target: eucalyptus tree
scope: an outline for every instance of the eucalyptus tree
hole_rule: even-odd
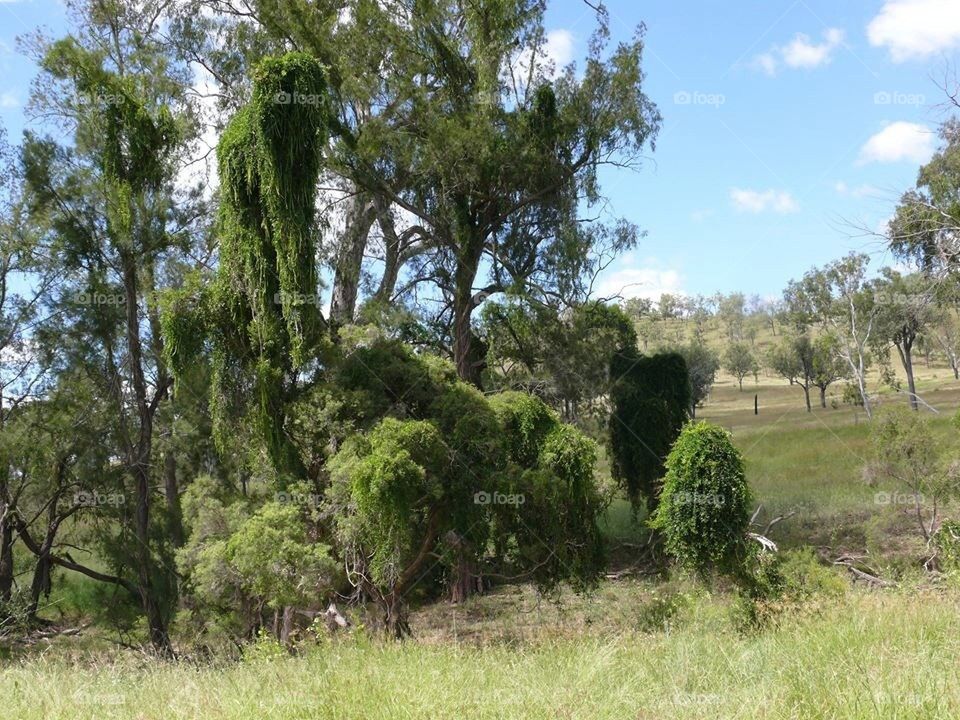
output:
[[[882,275],[873,284],[877,305],[877,329],[874,340],[878,346],[878,353],[885,353],[891,344],[896,350],[907,378],[910,405],[913,410],[919,410],[919,400],[916,389],[913,361],[914,346],[923,336],[934,322],[936,313],[936,298],[935,289],[928,278],[918,273],[906,275],[889,268],[883,268]]]
[[[867,385],[867,373],[872,357],[872,344],[875,340],[878,310],[875,295],[867,278],[869,259],[866,255],[853,253],[820,269],[812,269],[799,281],[791,281],[784,293],[785,302],[791,309],[791,322],[802,327],[813,322],[834,339],[831,346],[836,357],[843,362],[856,385],[867,416],[872,417],[872,407]]]
[[[930,161],[920,168],[915,187],[902,195],[895,213],[886,230],[886,237],[891,247],[898,255],[918,261],[925,273],[940,278],[945,278],[960,269],[960,201],[960,120],[953,118],[942,124],[939,130],[941,145]]]

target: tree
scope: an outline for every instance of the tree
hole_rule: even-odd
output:
[[[826,392],[829,386],[835,382],[846,377],[848,373],[846,366],[838,356],[835,347],[835,339],[829,335],[825,335],[818,338],[813,342],[811,383],[819,389],[820,407],[826,409]]]
[[[729,342],[738,342],[742,340],[745,317],[745,310],[746,300],[743,293],[732,293],[726,296],[718,294],[716,302],[717,306],[716,315],[725,329]]]
[[[727,350],[724,355],[724,369],[737,378],[740,390],[742,393],[742,383],[745,376],[755,373],[759,367],[756,359],[748,344],[740,342],[735,342],[728,346]]]
[[[669,352],[677,353],[683,358],[688,370],[691,391],[690,404],[690,417],[695,419],[697,407],[702,407],[711,390],[721,363],[719,355],[706,345],[694,338],[687,344],[669,349]]]
[[[593,481],[594,444],[558,420],[541,401],[521,393],[508,393],[490,400],[458,379],[452,364],[415,358],[397,345],[368,348],[342,369],[340,389],[369,409],[364,416],[376,422],[370,429],[347,439],[330,463],[332,483],[327,502],[351,581],[381,605],[385,628],[395,636],[408,633],[405,606],[428,567],[438,564],[448,573],[447,587],[456,602],[467,597],[465,583],[476,583],[482,564],[508,565],[514,576],[534,578],[544,589],[562,580],[589,584],[599,570],[602,545],[597,523],[601,503]],[[394,416],[395,411],[406,412],[403,419]]]
[[[810,390],[813,373],[813,345],[808,336],[802,335],[797,337],[784,339],[781,343],[770,350],[767,361],[770,368],[779,375],[789,381],[791,385],[797,384],[803,389],[807,411],[811,413]]]
[[[297,392],[298,372],[320,352],[322,318],[318,309],[315,234],[316,187],[330,120],[326,107],[327,80],[323,69],[315,59],[299,52],[263,61],[255,71],[252,101],[235,115],[221,137],[217,152],[223,188],[218,229],[221,241],[220,262],[214,283],[206,285],[196,278],[183,289],[166,296],[162,321],[167,345],[166,357],[177,374],[182,374],[202,358],[208,338],[212,345],[211,411],[222,448],[231,420],[249,415],[256,421],[280,482],[305,478],[306,470],[285,426],[287,406]],[[314,102],[293,101],[313,97]]]
[[[960,227],[960,210],[955,199],[960,188],[960,120],[952,118],[939,127],[941,146],[928,163],[920,169],[915,187],[902,195],[895,213],[886,230],[886,239],[897,256],[917,261],[926,275],[945,279],[957,270],[960,259],[960,248],[957,238]]]
[[[611,362],[611,394],[612,411],[608,426],[608,443],[612,474],[625,490],[635,508],[642,498],[651,512],[656,507],[660,491],[660,482],[664,472],[664,461],[688,416],[692,402],[690,380],[686,363],[681,355],[674,353],[645,357],[633,349],[626,349],[615,354]]]
[[[875,342],[881,346],[878,350],[878,354],[882,353],[891,343],[896,349],[907,378],[910,407],[917,411],[919,407],[913,368],[913,349],[918,340],[933,322],[935,314],[935,296],[928,280],[919,274],[904,275],[890,268],[883,268],[882,277],[873,282],[877,305]]]
[[[871,361],[871,340],[874,335],[878,307],[866,276],[869,259],[867,255],[853,253],[842,259],[835,261],[824,268],[810,270],[799,283],[792,280],[784,294],[794,323],[802,327],[811,322],[819,324],[823,331],[833,338],[832,347],[837,358],[843,361],[855,383],[867,416],[872,417],[872,407],[868,391],[866,374]]]
[[[728,432],[719,427],[700,422],[687,425],[678,438],[666,461],[667,470],[660,504],[651,522],[653,526],[663,532],[667,551],[686,567],[702,574],[716,570],[736,575],[744,558],[744,542],[750,519],[751,496],[746,479],[742,457],[733,444]]]
[[[58,357],[86,371],[100,384],[102,394],[111,400],[119,456],[133,489],[134,509],[128,521],[132,536],[128,538],[135,582],[153,646],[163,655],[172,652],[167,627],[173,580],[160,557],[169,549],[153,532],[153,450],[156,414],[172,383],[164,365],[155,304],[146,301],[157,288],[164,264],[189,244],[196,195],[179,194],[173,183],[195,128],[189,103],[184,100],[185,71],[157,40],[157,24],[163,9],[152,3],[133,5],[98,5],[81,8],[82,26],[76,35],[42,47],[43,84],[34,94],[34,101],[74,131],[69,148],[29,134],[22,151],[32,221],[46,233],[49,256],[63,263],[64,279],[53,307],[60,312],[35,332],[39,347],[58,348]],[[116,298],[102,305],[90,298]],[[91,112],[85,103],[96,103],[98,112]],[[86,573],[103,580],[104,573]]]
[[[495,388],[528,389],[557,407],[565,421],[577,423],[584,408],[590,415],[604,412],[603,398],[609,391],[610,359],[617,350],[636,347],[637,338],[632,323],[618,307],[597,301],[575,305],[562,311],[517,299],[507,303],[489,302],[482,311],[481,332],[488,346],[489,385]]]
[[[913,505],[918,526],[925,541],[929,541],[937,529],[940,509],[945,502],[955,497],[960,489],[960,468],[953,458],[945,456],[931,432],[928,420],[901,407],[891,409],[882,413],[872,431],[876,468],[879,473],[910,493],[909,502]],[[924,518],[926,512],[929,519]]]

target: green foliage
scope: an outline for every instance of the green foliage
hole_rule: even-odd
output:
[[[304,508],[295,503],[271,501],[254,510],[252,499],[239,496],[230,488],[210,476],[202,476],[195,479],[184,494],[183,513],[189,541],[177,552],[177,565],[197,606],[197,616],[207,628],[217,627],[235,636],[247,636],[260,622],[264,608],[279,609],[285,606],[319,606],[330,592],[337,578],[337,568],[328,546],[319,541],[317,529]]]
[[[543,401],[516,391],[488,398],[458,379],[449,363],[412,355],[404,346],[389,341],[355,351],[338,370],[342,391],[368,431],[349,437],[329,463],[331,486],[327,494],[327,510],[333,517],[337,539],[357,581],[382,600],[390,617],[396,601],[419,580],[419,591],[429,593],[431,578],[421,578],[427,558],[440,557],[441,566],[451,572],[463,562],[529,576],[544,590],[566,580],[581,588],[593,583],[602,565],[602,541],[597,524],[602,505],[594,480],[596,446],[572,427],[561,424]]]
[[[925,540],[930,540],[937,525],[939,507],[960,494],[960,468],[953,453],[956,446],[954,441],[947,443],[933,435],[929,419],[901,406],[884,410],[876,419],[871,431],[874,454],[875,473],[895,484],[896,489],[905,493],[904,499],[915,508],[919,528]],[[923,519],[924,512],[928,513],[928,519]]]
[[[741,342],[733,342],[728,347],[723,357],[723,365],[726,370],[737,378],[741,392],[743,380],[746,376],[756,373],[759,369],[759,365],[753,352],[748,344]]]
[[[295,505],[270,502],[263,506],[240,526],[226,542],[225,559],[230,569],[239,580],[241,589],[250,596],[261,599],[271,609],[315,604],[330,592],[336,571],[336,565],[330,555],[330,549],[309,534],[300,508]]]
[[[221,449],[225,448],[229,422],[252,414],[260,429],[277,472],[303,477],[303,466],[284,425],[291,374],[317,353],[322,320],[318,309],[315,228],[315,196],[331,115],[324,69],[315,59],[300,53],[263,60],[253,72],[253,99],[234,116],[224,130],[217,149],[222,195],[217,229],[221,239],[219,271],[208,292],[199,281],[164,299],[162,324],[169,346],[167,354],[174,370],[180,372],[199,355],[204,337],[211,340],[213,373],[211,410]]]
[[[559,314],[554,308],[512,299],[502,303],[487,302],[482,310],[482,327],[487,344],[488,381],[496,388],[528,388],[560,410],[568,420],[576,421],[585,415],[599,415],[607,409],[599,399],[609,390],[610,359],[617,350],[636,347],[637,336],[631,321],[619,307],[595,301],[575,305]]]
[[[746,481],[742,458],[725,429],[705,423],[696,423],[685,426],[666,461],[667,472],[659,505],[651,523],[664,534],[666,548],[682,565],[699,573],[715,570],[730,574],[738,572],[744,553],[745,535],[749,521],[750,492]]]
[[[632,350],[625,350],[615,354],[611,362],[611,391],[612,413],[608,424],[611,467],[614,478],[624,487],[635,507],[643,497],[652,510],[658,501],[660,481],[664,473],[664,461],[688,416],[691,406],[691,389],[686,363],[681,355],[674,353],[645,357]]]

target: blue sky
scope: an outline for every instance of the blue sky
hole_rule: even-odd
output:
[[[610,171],[602,177],[612,213],[635,222],[648,233],[636,251],[620,259],[606,276],[603,290],[654,296],[665,290],[692,294],[739,290],[766,296],[778,296],[788,279],[854,249],[876,253],[876,265],[890,261],[877,238],[857,237],[853,225],[879,228],[936,145],[935,127],[945,118],[940,82],[948,65],[960,57],[960,0],[737,0],[655,0],[607,0],[614,40],[628,39],[639,22],[647,25],[647,92],[659,105],[665,121],[655,152],[640,173]],[[15,139],[25,126],[24,106],[36,68],[16,51],[16,38],[40,25],[56,36],[67,31],[66,11],[57,0],[0,0],[0,118]],[[548,16],[552,53],[561,62],[582,57],[593,23],[592,11],[580,0],[552,0]]]

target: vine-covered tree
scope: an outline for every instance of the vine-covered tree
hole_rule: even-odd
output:
[[[643,498],[651,512],[656,507],[660,492],[660,483],[664,473],[664,461],[688,416],[693,401],[687,366],[682,356],[674,353],[645,357],[633,349],[627,349],[615,354],[611,362],[611,415],[608,425],[612,476],[624,487],[635,508]]]

